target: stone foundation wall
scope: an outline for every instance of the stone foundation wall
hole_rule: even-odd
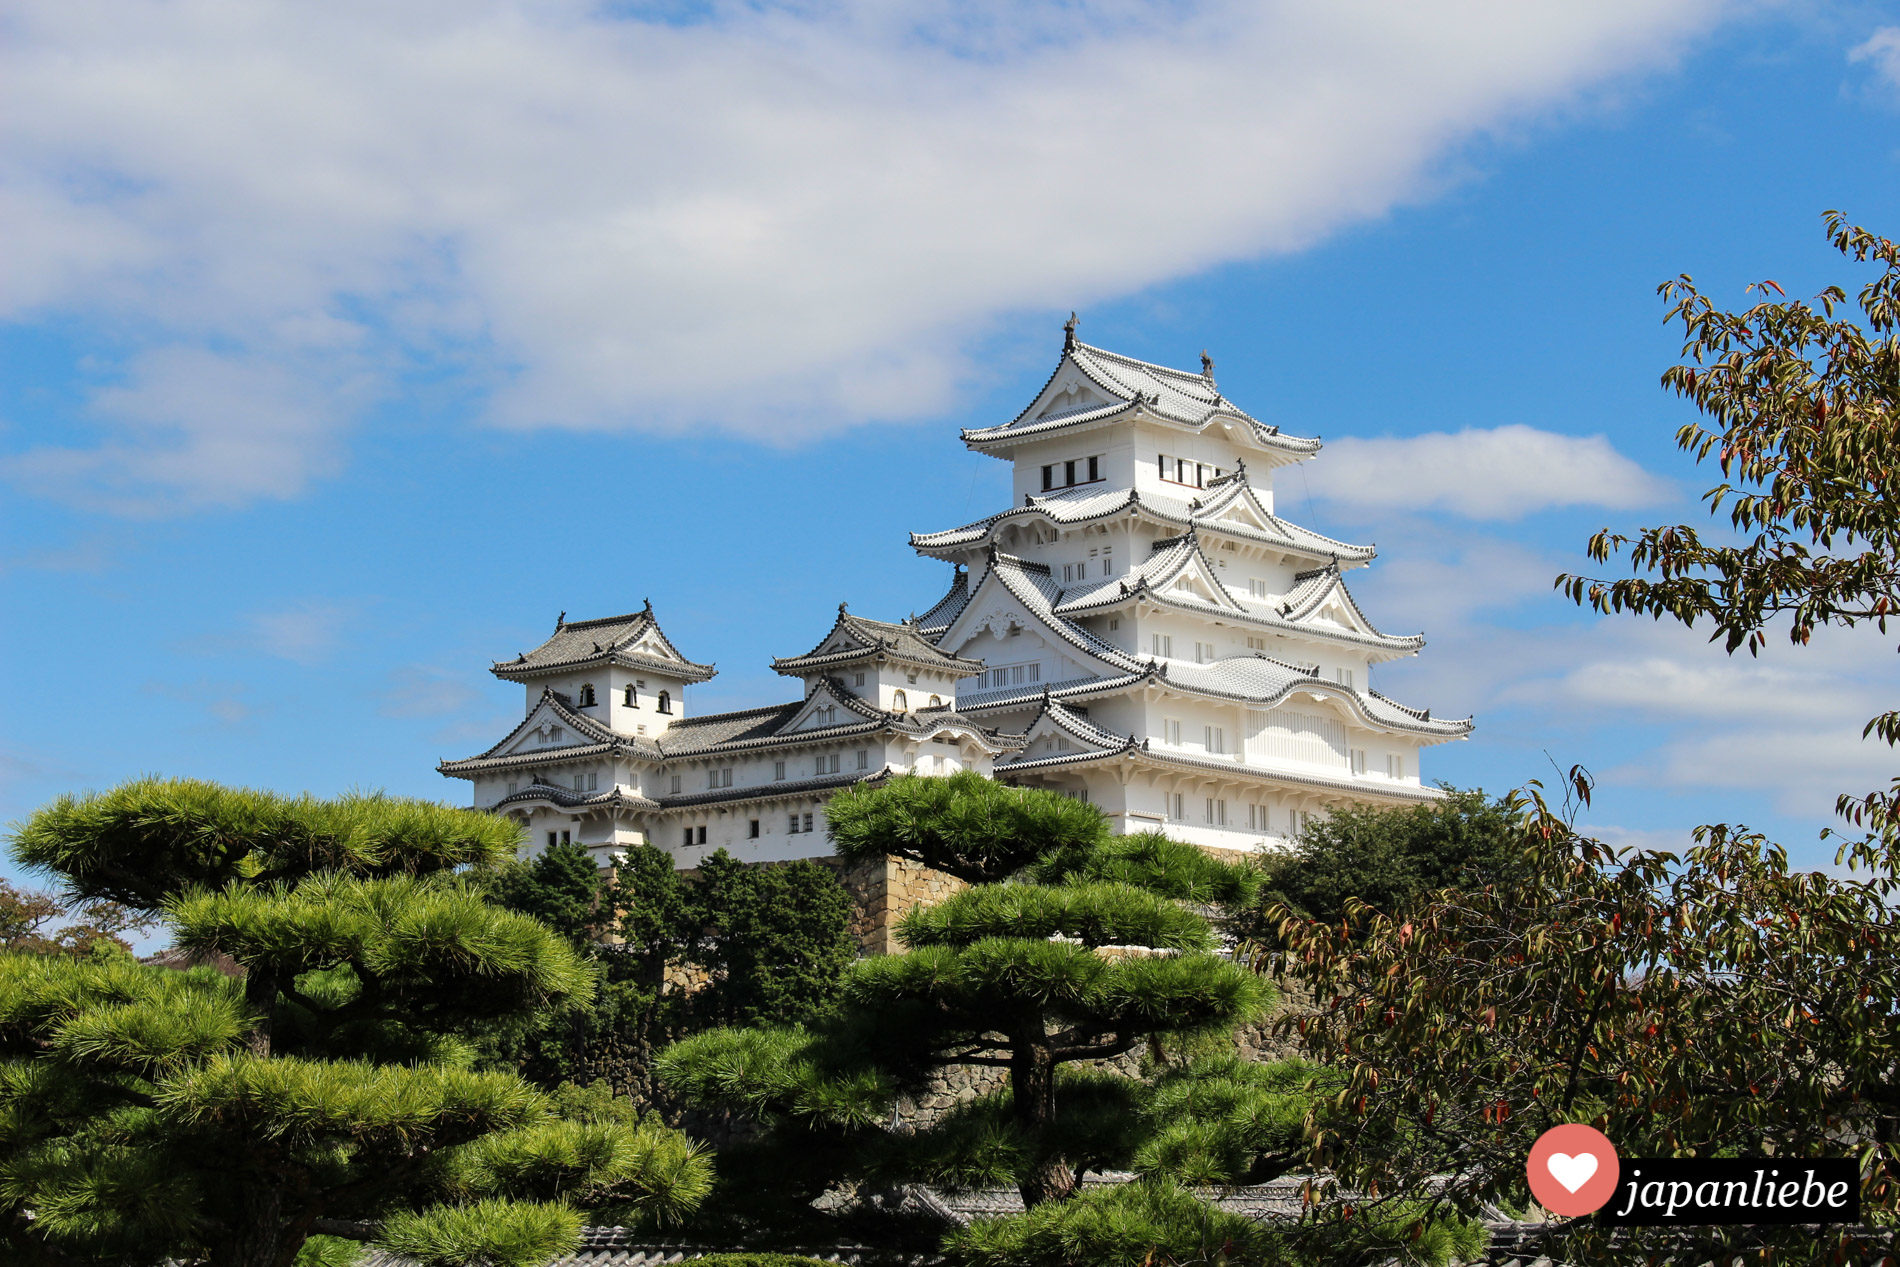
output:
[[[881,955],[901,952],[902,947],[895,935],[895,926],[913,906],[938,903],[968,886],[958,878],[907,860],[887,858],[840,867],[840,878],[853,900],[852,932],[862,955]]]

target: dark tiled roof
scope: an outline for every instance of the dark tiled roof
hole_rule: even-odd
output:
[[[547,1267],[659,1267],[717,1255],[742,1255],[761,1251],[731,1246],[671,1244],[655,1240],[651,1232],[615,1227],[588,1227],[583,1229],[581,1246],[572,1253],[554,1257]],[[797,1255],[858,1267],[867,1263],[880,1267],[923,1267],[940,1261],[937,1255],[910,1255],[862,1246],[838,1246],[794,1251]],[[372,1249],[360,1260],[359,1267],[415,1267],[414,1261],[379,1249]]]
[[[672,755],[702,751],[723,745],[770,738],[778,734],[803,708],[805,701],[801,700],[724,713],[684,718],[673,723],[657,740],[655,745],[663,755]]]
[[[559,621],[553,634],[533,651],[522,653],[512,661],[496,662],[490,670],[498,676],[510,679],[600,663],[609,662],[693,682],[704,681],[715,675],[715,666],[687,661],[660,630],[650,605],[637,613],[575,622]],[[635,645],[649,638],[658,645],[659,654],[634,650]]]
[[[960,613],[969,600],[968,574],[960,567],[956,570],[951,586],[942,598],[921,616],[916,618],[916,624],[920,631],[933,638],[944,632]]]
[[[507,805],[537,800],[549,801],[563,808],[649,810],[657,808],[656,802],[642,795],[616,787],[603,792],[583,792],[537,781],[526,788],[503,797],[489,808],[497,809]]]
[[[973,676],[983,671],[983,664],[942,651],[924,635],[922,628],[912,622],[890,623],[853,616],[841,603],[835,624],[812,650],[800,656],[775,659],[772,668],[787,676],[802,676],[874,658],[887,658],[942,670],[957,676]]]

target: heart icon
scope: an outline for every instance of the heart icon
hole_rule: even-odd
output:
[[[1574,1194],[1587,1183],[1599,1168],[1598,1158],[1592,1153],[1581,1153],[1573,1155],[1558,1152],[1550,1154],[1545,1163],[1550,1175],[1569,1192]]]

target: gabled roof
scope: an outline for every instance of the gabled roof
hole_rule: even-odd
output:
[[[1007,451],[1018,443],[1059,431],[1140,416],[1199,432],[1216,421],[1237,426],[1257,447],[1299,458],[1319,451],[1319,440],[1281,435],[1278,428],[1257,421],[1225,398],[1212,379],[1211,364],[1200,375],[1134,359],[1076,341],[1070,329],[1060,361],[1031,404],[1010,423],[995,427],[962,431],[962,438],[971,449]],[[1051,394],[1060,379],[1066,389]]]
[[[503,679],[518,680],[590,665],[612,663],[692,682],[703,682],[716,674],[715,666],[687,661],[661,631],[649,602],[639,613],[568,623],[564,612],[552,635],[532,652],[523,652],[512,661],[496,662],[490,671]]]
[[[993,587],[1001,589],[1022,611],[1053,636],[1097,662],[1122,671],[1137,670],[1143,662],[1053,612],[1060,591],[1051,578],[1049,567],[992,549],[988,553],[985,574],[958,618],[938,639],[945,643],[974,611],[982,610],[986,618],[991,608],[978,600]]]
[[[573,708],[568,696],[545,687],[540,697],[518,725],[489,749],[472,758],[440,762],[437,771],[455,777],[467,777],[482,770],[525,764],[536,764],[594,756],[631,747],[632,741]],[[524,737],[531,732],[555,724],[573,729],[577,742],[513,752]]]
[[[888,659],[939,670],[958,677],[973,676],[983,671],[983,663],[956,656],[938,648],[913,621],[894,623],[870,620],[851,615],[841,602],[835,624],[813,649],[800,656],[776,659],[771,664],[777,672],[791,677],[831,671],[845,665],[876,659]]]
[[[1080,714],[1054,699],[1045,690],[1040,710],[1023,731],[1025,754],[1032,751],[1037,738],[1054,733],[1067,737],[1084,751],[1117,751],[1137,745],[1140,741],[1134,736],[1117,736],[1101,729]]]
[[[1197,546],[1191,555],[1185,547],[1188,537],[1157,543],[1154,555],[1127,578],[1112,578],[1064,592],[1053,610],[1060,619],[1088,616],[1147,602],[1200,615],[1218,616],[1229,621],[1290,637],[1342,643],[1377,653],[1376,659],[1411,654],[1424,646],[1424,635],[1387,635],[1372,625],[1352,598],[1335,565],[1296,575],[1296,588],[1274,609],[1262,609],[1255,600],[1241,601],[1228,592]],[[1197,557],[1196,576],[1204,572],[1219,589],[1212,598],[1197,596],[1173,584]],[[1349,618],[1337,627],[1312,622],[1311,617],[1335,596]]]
[[[1375,548],[1338,541],[1274,515],[1266,509],[1247,480],[1243,469],[1214,482],[1207,498],[1189,501],[1127,488],[1107,490],[1084,486],[1039,496],[1029,494],[1025,504],[954,529],[910,535],[910,545],[920,553],[954,559],[995,541],[999,530],[1012,523],[1040,520],[1061,527],[1072,527],[1128,514],[1171,528],[1193,528],[1200,532],[1244,541],[1314,560],[1337,560],[1348,566],[1366,563],[1376,556]]]

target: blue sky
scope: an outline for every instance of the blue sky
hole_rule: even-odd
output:
[[[323,794],[358,786],[461,800],[434,763],[483,749],[518,717],[519,692],[484,672],[573,616],[628,612],[649,597],[681,650],[722,669],[689,703],[705,712],[783,697],[765,662],[815,642],[841,598],[866,615],[901,616],[940,593],[945,568],[910,554],[904,533],[965,523],[1007,499],[1006,467],[962,450],[956,431],[1012,415],[1048,373],[1071,307],[1088,342],[1186,367],[1207,347],[1230,399],[1329,448],[1279,485],[1283,513],[1383,552],[1354,586],[1375,622],[1431,641],[1377,680],[1395,698],[1479,720],[1472,740],[1429,752],[1426,775],[1500,791],[1581,761],[1603,780],[1589,824],[1613,840],[1675,845],[1700,821],[1749,821],[1819,865],[1834,793],[1884,784],[1894,758],[1856,738],[1896,688],[1893,644],[1859,632],[1737,663],[1689,632],[1578,614],[1550,590],[1596,527],[1700,519],[1701,474],[1672,447],[1686,410],[1656,388],[1677,350],[1654,287],[1681,271],[1733,304],[1762,276],[1798,294],[1859,279],[1822,241],[1821,211],[1900,231],[1900,14],[1883,5],[1555,4],[1180,4],[711,6],[676,12],[563,3],[308,5],[23,2],[0,38],[0,641],[11,669],[0,703],[0,821],[57,795],[156,771]]]

